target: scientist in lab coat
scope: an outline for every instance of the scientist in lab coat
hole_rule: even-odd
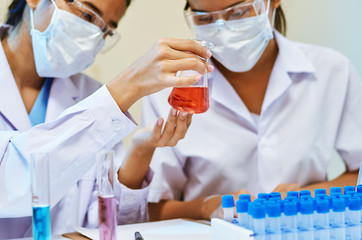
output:
[[[185,15],[188,24],[198,39],[206,40],[214,44],[212,62],[216,68],[209,76],[210,107],[206,114],[195,115],[186,139],[173,148],[156,149],[151,165],[155,173],[149,194],[149,208],[151,220],[183,217],[209,219],[213,216],[220,216],[216,210],[220,205],[221,194],[234,193],[236,200],[239,193],[250,193],[254,195],[264,192],[280,191],[284,194],[290,190],[325,188],[332,186],[355,185],[362,156],[362,82],[348,59],[337,52],[330,49],[290,41],[283,36],[285,21],[280,0],[261,0],[251,1],[229,0],[188,0],[185,10]],[[147,123],[168,112],[166,99],[171,91],[165,90],[144,98],[143,119]],[[346,166],[346,171],[336,179],[327,182],[327,171],[333,151],[337,151]]]
[[[124,157],[121,140],[135,129],[136,125],[127,111],[134,102],[145,95],[153,93],[167,87],[188,85],[199,80],[199,76],[176,78],[175,72],[185,69],[193,69],[201,73],[207,72],[208,65],[197,56],[208,58],[212,55],[207,49],[189,40],[164,39],[155,44],[147,53],[108,84],[103,86],[79,72],[92,64],[95,56],[103,47],[107,41],[117,36],[115,29],[130,3],[130,0],[92,0],[84,2],[79,0],[14,0],[10,6],[7,24],[0,26],[0,226],[0,239],[31,236],[31,201],[29,169],[29,161],[31,152],[48,152],[50,157],[51,215],[53,234],[58,234],[74,230],[73,225],[97,227],[98,223],[97,210],[97,193],[95,187],[95,154],[100,151],[115,150],[117,162]],[[174,146],[185,134],[191,120],[190,115],[171,110],[166,125],[162,132],[163,119],[158,119],[151,134],[138,134],[130,151],[118,172],[118,223],[131,223],[147,220],[147,207],[146,200],[152,173],[148,166],[155,147]]]

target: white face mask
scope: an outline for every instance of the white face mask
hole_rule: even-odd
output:
[[[213,57],[231,71],[236,72],[246,72],[252,69],[259,60],[268,44],[273,37],[273,31],[267,15],[268,11],[258,16],[239,20],[231,20],[226,23],[230,26],[237,25],[240,30],[236,31],[230,30],[223,20],[218,20],[217,22],[207,25],[195,26],[195,33],[197,38],[213,43],[216,46],[212,49]],[[211,28],[215,28],[214,24],[219,25],[218,28],[222,28],[214,35],[210,37],[209,30]]]
[[[90,66],[94,61],[96,54],[101,50],[104,45],[104,41],[103,34],[99,27],[80,18],[64,10],[58,9],[53,0],[52,1],[55,8],[49,25],[43,33],[34,28],[33,12],[32,8],[30,11],[31,25],[31,34],[35,63],[37,72],[40,77],[48,77],[65,78],[80,72]]]

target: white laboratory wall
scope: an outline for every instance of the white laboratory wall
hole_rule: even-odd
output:
[[[108,52],[98,56],[94,65],[85,72],[102,82],[106,83],[123,70],[146,51],[161,37],[169,37],[188,38],[192,37],[184,21],[182,11],[186,0],[134,0],[126,15],[120,24],[119,31],[122,37],[118,45]],[[362,0],[283,0],[283,6],[287,17],[288,27],[288,37],[293,40],[326,46],[333,48],[345,54],[350,59],[362,76],[362,14],[360,14],[362,7]],[[344,171],[343,163],[335,157],[329,169],[329,177],[332,178]],[[6,9],[11,0],[0,0],[0,21],[5,19]],[[131,112],[139,123],[141,110],[141,103],[139,102],[132,107]],[[131,138],[127,138],[126,143],[129,144]]]

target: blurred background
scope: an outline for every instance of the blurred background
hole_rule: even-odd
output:
[[[90,68],[85,72],[100,82],[105,83],[109,81],[147,51],[158,39],[164,37],[187,38],[192,38],[183,17],[183,9],[185,5],[185,0],[131,0],[133,1],[125,16],[120,23],[118,31],[121,33],[121,40],[112,50],[103,54],[99,54],[94,65]],[[362,0],[282,0],[282,6],[286,14],[287,22],[287,38],[294,40],[329,47],[341,52],[349,58],[362,77],[362,15],[360,12],[362,8]],[[329,179],[334,178],[345,170],[344,164],[335,153],[329,169]],[[4,22],[6,17],[8,6],[13,0],[0,0],[0,22]],[[141,100],[131,108],[130,112],[134,116],[138,123],[140,123],[141,113]],[[131,136],[126,139],[126,145],[129,145]]]

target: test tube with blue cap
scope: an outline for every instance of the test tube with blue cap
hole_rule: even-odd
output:
[[[281,199],[281,193],[279,192],[273,192],[269,194],[270,196],[269,200],[271,198],[276,198]]]
[[[287,193],[287,197],[294,197],[298,198],[299,196],[299,192],[297,191],[288,191]]]
[[[330,190],[330,196],[335,195],[341,195],[342,193],[342,188],[340,187],[331,187]]]
[[[350,239],[361,239],[361,221],[360,223],[361,215],[361,199],[356,197],[351,197],[349,200],[349,222],[347,230],[347,238]]]
[[[224,220],[229,222],[233,221],[234,217],[234,210],[235,204],[233,195],[223,195],[222,198],[222,205],[224,216]]]
[[[362,193],[362,184],[358,184],[360,185],[357,185],[356,189],[358,193]]]
[[[330,221],[331,229],[330,233],[331,239],[338,240],[344,240],[345,238],[345,203],[344,199],[340,198],[334,198],[332,201],[332,212],[330,215]]]
[[[326,189],[316,189],[314,190],[315,196],[318,194],[322,195],[326,195]]]
[[[286,239],[291,240],[298,239],[297,230],[297,203],[294,201],[285,201],[284,204],[284,222],[282,228],[283,231],[286,237]]]
[[[268,239],[273,240],[281,240],[281,207],[280,202],[276,202],[275,204],[274,202],[272,203],[267,204],[267,209],[268,221],[267,225],[266,230],[269,234],[268,237]]]
[[[310,199],[304,199],[302,200],[301,201],[300,212],[298,225],[298,229],[300,229],[299,238],[299,240],[307,240],[314,239],[314,234],[313,229],[314,225],[313,220],[314,208],[313,201]]]
[[[318,199],[317,202],[317,212],[315,221],[314,225],[317,230],[315,233],[315,238],[318,239],[330,239],[329,224],[330,226],[329,215],[329,209],[330,211],[329,204],[329,200],[327,199]]]
[[[245,199],[246,200],[249,202],[251,201],[251,195],[249,194],[240,194],[239,196],[239,200]]]
[[[266,217],[266,212],[265,205],[261,204],[255,204],[254,202],[253,217],[253,229],[257,236],[256,239],[265,239],[266,227],[265,219]]]
[[[354,192],[356,190],[354,186],[344,186],[343,189],[343,193],[345,194],[349,194],[346,192],[350,191]]]
[[[32,203],[32,222],[33,240],[51,240],[51,226],[50,203],[50,194],[49,161],[49,157],[47,153],[31,153],[31,181]]]
[[[309,190],[301,190],[300,192],[299,190],[299,195],[300,197],[305,196],[311,196],[311,191]]]
[[[263,199],[268,200],[270,196],[270,195],[266,193],[259,193],[258,195],[258,199]]]
[[[353,196],[349,195],[345,194],[347,195],[340,195],[339,198],[344,200],[345,204],[345,223],[348,224],[350,223],[349,210],[349,199]]]
[[[251,230],[253,230],[253,211],[254,203],[252,202],[248,202],[248,228]]]
[[[238,224],[243,227],[247,228],[248,226],[248,205],[249,201],[246,199],[239,199],[236,203],[236,209],[238,216]]]

